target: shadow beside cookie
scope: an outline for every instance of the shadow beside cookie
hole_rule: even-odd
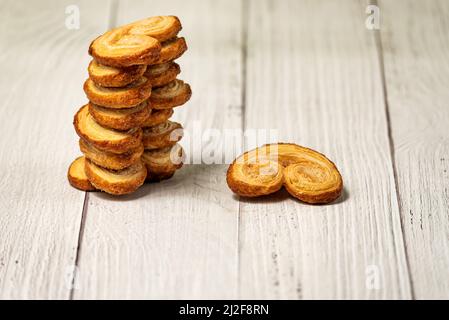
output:
[[[334,201],[329,203],[321,204],[310,204],[302,201],[290,195],[285,188],[281,188],[280,190],[272,194],[264,196],[258,197],[249,197],[239,196],[233,193],[233,199],[244,203],[253,204],[258,204],[275,203],[283,201],[290,199],[294,200],[302,204],[317,206],[321,206],[336,205],[344,202],[349,199],[350,195],[346,188],[343,188],[342,195]]]
[[[249,197],[239,196],[235,194],[233,194],[233,198],[238,201],[245,203],[252,204],[261,203],[259,204],[268,203],[274,203],[284,201],[289,198],[291,198],[291,197],[287,191],[283,188],[280,189],[280,190],[274,193],[265,196],[257,197]]]
[[[94,193],[97,197],[103,200],[108,201],[120,202],[133,201],[140,198],[144,197],[148,195],[150,191],[149,187],[145,185],[144,185],[138,189],[134,192],[130,194],[116,196],[118,195],[112,195],[104,192],[100,192],[100,191]]]

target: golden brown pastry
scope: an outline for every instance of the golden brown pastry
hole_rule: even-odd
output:
[[[146,150],[142,156],[142,160],[147,168],[148,172],[147,179],[149,181],[159,181],[171,178],[175,172],[177,170],[182,167],[185,155],[183,149],[178,143],[173,146],[160,149],[152,150]]]
[[[164,109],[171,108],[185,104],[191,97],[192,93],[190,86],[186,83],[181,80],[177,79],[164,86],[154,89],[150,98],[150,102],[153,109]]]
[[[124,67],[134,65],[155,64],[159,57],[161,49],[161,43],[168,40],[176,36],[182,27],[178,18],[174,16],[156,16],[137,21],[114,29],[107,32],[93,41],[89,48],[89,52],[96,60],[102,64],[115,67]]]
[[[98,85],[104,87],[122,87],[127,85],[141,78],[145,71],[147,67],[146,65],[136,65],[128,67],[121,68],[117,68],[103,65],[98,63],[96,60],[92,60],[88,67],[89,78]]]
[[[93,118],[88,111],[88,107],[86,104],[77,112],[74,118],[74,126],[79,137],[87,141],[92,145],[101,150],[119,154],[124,153],[137,148],[142,144],[142,128],[136,128],[126,131],[119,131],[102,127]]]
[[[149,150],[163,148],[167,147],[172,146],[182,138],[182,127],[180,123],[169,121],[160,124],[152,127],[143,128],[143,137],[142,141],[145,149]]]
[[[283,185],[290,194],[302,201],[309,203],[328,203],[338,198],[342,192],[343,186],[341,175],[333,163],[323,155],[313,150],[294,144],[280,143],[263,146],[245,153],[234,161],[230,166],[227,173],[227,183],[232,191],[243,196],[253,197],[268,194],[277,191]]]
[[[161,42],[168,40],[176,36],[182,28],[180,21],[176,16],[156,16],[137,21],[131,24],[132,26],[129,32],[133,34],[140,35],[144,35],[152,37],[156,39]]]
[[[144,183],[147,173],[145,165],[139,160],[131,166],[122,170],[111,170],[103,168],[86,159],[85,166],[85,172],[89,180],[96,188],[113,195],[121,195],[130,193],[134,191]]]
[[[250,197],[257,197],[273,193],[281,189],[283,185],[283,178],[282,169],[278,162],[263,160],[255,163],[246,163],[241,164],[237,163],[232,164],[227,173],[227,184],[233,192],[241,196]]]
[[[92,191],[96,190],[94,186],[90,183],[85,173],[85,157],[82,156],[75,159],[71,164],[69,168],[67,176],[70,184],[75,188],[84,191]]]
[[[114,109],[98,106],[92,103],[88,104],[89,108],[89,112],[96,121],[99,124],[104,127],[120,130],[127,130],[138,127],[141,127],[150,116],[151,110],[146,100],[136,107],[124,109]]]
[[[108,88],[99,86],[90,79],[87,79],[84,84],[84,90],[89,100],[95,104],[109,108],[117,108],[115,109],[130,108],[136,106],[149,98],[151,94],[151,84],[146,77],[142,77],[132,83],[122,88]]]
[[[176,59],[180,57],[188,48],[187,49],[187,44],[184,37],[178,37],[171,39],[162,43],[161,44],[161,50],[159,59],[153,64],[160,64],[175,60]]]
[[[180,67],[177,63],[173,62],[169,62],[165,63],[156,65],[148,66],[146,71],[145,71],[144,75],[150,82],[153,88],[163,86],[167,84],[176,79],[177,75],[181,72]]]
[[[102,151],[96,148],[85,140],[79,139],[79,144],[81,152],[85,155],[85,157],[93,162],[99,166],[109,169],[116,170],[120,170],[126,168],[130,166],[139,160],[144,150],[143,144],[141,145],[135,149],[134,149],[122,154],[116,154],[109,152]]]
[[[150,113],[150,115],[147,119],[143,124],[142,127],[150,127],[158,125],[167,121],[173,114],[173,109],[162,109],[160,110],[152,109]]]
[[[132,34],[130,31],[132,26],[131,24],[113,29],[100,36],[93,41],[89,48],[89,54],[101,64],[114,67],[126,67],[134,65],[146,65],[156,63],[160,55],[161,45],[157,39],[143,34]]]

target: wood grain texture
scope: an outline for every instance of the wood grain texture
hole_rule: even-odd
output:
[[[0,77],[0,93],[2,97],[0,124],[1,131],[0,176],[0,299],[69,299],[84,197],[84,193],[70,187],[66,175],[69,164],[78,155],[77,138],[72,126],[73,114],[85,100],[81,85],[87,74],[85,67],[88,61],[87,48],[89,38],[106,27],[108,12],[99,9],[108,6],[108,2],[70,1],[46,1],[40,2],[2,1],[0,42],[1,46],[0,63],[2,70]],[[65,27],[65,7],[76,4],[81,10],[81,29],[71,31]],[[94,15],[90,10],[97,11]]]
[[[449,20],[449,2],[443,1],[379,1],[382,17],[381,35],[384,59],[386,84],[390,114],[399,192],[400,196],[400,204],[414,292],[417,299],[449,299],[449,279],[447,275],[449,268],[449,190],[449,105],[449,44],[448,40]]]
[[[238,203],[226,187],[225,177],[226,165],[200,165],[187,165],[170,180],[157,184],[144,185],[135,195],[119,198],[111,198],[103,194],[90,194],[79,265],[79,287],[74,293],[74,299],[87,298],[187,298],[192,299],[233,298],[237,297],[238,269]],[[189,49],[179,61],[182,70],[180,78],[190,83],[193,91],[192,100],[185,105],[176,109],[174,119],[182,123],[188,134],[180,143],[186,147],[202,138],[192,133],[195,127],[224,129],[241,127],[241,52],[240,3],[236,1],[139,1],[119,3],[117,25],[147,16],[171,14],[179,16],[183,25],[182,35],[186,37]],[[217,140],[206,140],[202,144],[213,148]],[[201,150],[191,149],[196,156],[201,155]]]
[[[377,53],[374,33],[365,28],[365,2],[348,0],[342,1],[250,1],[248,12],[248,50],[245,128],[277,128],[279,141],[293,142],[313,148],[329,156],[342,172],[346,192],[338,202],[324,206],[306,205],[292,199],[283,192],[263,200],[241,200],[240,251],[240,294],[241,298],[306,299],[354,299],[410,298],[411,294],[389,147],[387,124],[382,87],[381,69]],[[378,276],[379,288],[372,280]]]

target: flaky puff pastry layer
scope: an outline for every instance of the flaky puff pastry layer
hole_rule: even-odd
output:
[[[111,170],[103,168],[86,159],[85,166],[85,172],[90,182],[98,189],[110,194],[117,195],[129,194],[138,189],[144,182],[147,175],[147,171],[145,166],[140,160],[128,168],[121,170]]]
[[[141,159],[147,168],[148,172],[147,181],[159,181],[170,178],[174,175],[175,171],[182,167],[185,157],[184,152],[182,148],[178,143],[173,146],[160,149],[152,150],[146,150],[143,154]]]
[[[144,75],[150,82],[153,88],[160,87],[165,85],[175,80],[177,76],[181,71],[180,67],[177,63],[173,62],[169,62],[165,63],[156,65],[148,66],[146,71],[145,71]]]
[[[87,141],[100,150],[119,154],[128,152],[141,146],[142,142],[142,128],[136,128],[126,131],[119,131],[112,129],[105,128],[98,124],[90,114],[87,105],[85,105],[77,112],[74,118],[74,127],[79,137]]]
[[[67,176],[70,184],[75,188],[84,191],[92,191],[96,190],[94,186],[90,183],[85,173],[85,157],[82,156],[75,159],[71,164],[68,170]]]
[[[150,102],[153,109],[167,109],[176,107],[185,104],[190,98],[192,94],[191,90],[190,85],[181,80],[177,79],[164,86],[154,89],[150,98]]]
[[[98,85],[104,87],[122,87],[127,85],[139,79],[143,75],[147,68],[147,65],[136,65],[128,67],[121,68],[117,68],[104,65],[100,64],[96,60],[92,60],[88,67],[89,78]]]
[[[168,121],[152,127],[143,128],[143,137],[142,141],[145,149],[150,150],[168,147],[175,145],[183,136],[183,129],[180,123],[171,121]]]
[[[182,28],[180,21],[176,16],[156,16],[144,19],[131,23],[132,26],[129,32],[133,34],[140,35],[144,35],[152,37],[156,39],[161,42],[168,40],[176,36]]]
[[[122,154],[116,154],[109,152],[102,151],[96,148],[85,140],[81,139],[79,141],[79,146],[81,151],[85,156],[85,157],[93,162],[98,165],[105,168],[115,170],[120,170],[128,167],[132,165],[139,160],[144,150],[143,144],[141,145],[135,149],[134,149]]]
[[[172,116],[174,112],[173,109],[162,109],[160,110],[152,109],[149,117],[144,123],[141,127],[150,127],[158,125],[165,122]]]
[[[160,56],[156,62],[153,64],[160,64],[175,60],[176,59],[182,56],[183,53],[188,49],[186,41],[184,37],[178,37],[171,39],[162,43],[161,44],[161,49]]]
[[[227,181],[228,185],[233,192],[241,196],[250,197],[257,197],[273,193],[281,189],[283,185],[283,177],[281,165],[277,162],[264,159],[264,160],[254,163],[249,163],[239,164],[233,163],[228,170],[227,175]]]
[[[175,37],[182,27],[178,18],[173,16],[156,16],[137,21],[114,29],[107,32],[93,41],[89,48],[89,53],[99,62],[105,65],[116,67],[121,67],[135,65],[152,64],[157,63],[161,50],[161,45],[160,43]]]
[[[264,195],[277,191],[283,186],[291,195],[304,202],[314,204],[331,202],[339,197],[343,189],[343,183],[341,175],[335,165],[323,155],[311,149],[288,143],[278,143],[263,146],[245,153],[234,161],[230,166],[227,173],[227,183],[232,191],[242,196],[253,197]]]
[[[130,32],[132,26],[131,24],[113,29],[98,37],[90,44],[89,53],[95,60],[104,65],[115,67],[128,67],[134,65],[146,65],[156,63],[160,57],[161,45],[158,40],[149,36],[142,34],[134,34]]]
[[[88,104],[89,108],[89,112],[92,116],[101,126],[118,130],[127,130],[138,127],[141,127],[150,116],[151,110],[147,101],[145,101],[135,107],[123,109],[114,109],[102,107],[91,103]]]
[[[134,107],[138,105],[149,98],[151,94],[151,84],[146,77],[142,77],[134,82],[124,87],[118,88],[108,88],[99,86],[90,78],[85,81],[83,88],[89,100],[95,104],[104,107],[117,109],[130,108]]]

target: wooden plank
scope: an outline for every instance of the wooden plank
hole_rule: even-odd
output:
[[[108,2],[72,1],[41,1],[37,2],[3,1],[0,17],[1,32],[0,37],[1,48],[0,59],[2,70],[0,77],[0,93],[2,97],[0,124],[2,134],[0,160],[0,262],[0,299],[69,299],[83,204],[85,194],[70,187],[66,178],[67,167],[78,153],[77,138],[72,125],[73,114],[85,100],[82,85],[87,73],[86,66],[88,61],[87,48],[92,35],[104,29],[108,21]],[[80,30],[70,30],[65,27],[65,8],[69,5],[77,5],[81,12]]]
[[[268,199],[241,200],[240,286],[241,298],[315,299],[319,298],[352,299],[411,298],[410,289],[390,154],[380,66],[373,32],[365,28],[365,2],[353,1],[249,1],[247,78],[246,85],[246,128],[278,129],[278,140],[295,142],[319,150],[335,161],[344,178],[345,194],[334,204],[323,206],[306,205],[292,199],[282,192]]]
[[[80,258],[80,289],[75,291],[75,298],[190,298],[235,298],[237,293],[238,203],[228,190],[224,179],[226,165],[187,165],[170,180],[157,184],[144,185],[135,195],[119,198],[112,198],[103,194],[94,194],[90,196]],[[188,1],[177,0],[160,2],[150,1],[120,2],[118,9],[119,15],[117,23],[124,23],[148,16],[171,14],[179,16],[183,24],[182,34],[188,40],[189,50],[179,61],[182,71],[180,77],[191,84],[194,93],[191,101],[175,111],[175,119],[182,123],[190,135],[191,143],[202,138],[192,134],[195,126],[201,124],[202,128],[241,128],[241,64],[240,3],[236,1]],[[186,147],[189,143],[189,138],[185,137],[180,143]]]
[[[415,298],[420,299],[449,299],[449,281],[447,274],[449,267],[449,240],[447,235],[449,231],[449,132],[448,128],[449,118],[448,102],[449,98],[449,65],[448,26],[449,2],[443,1],[380,1],[382,17],[381,35],[384,52],[385,75],[391,123],[398,182],[398,189],[400,193],[400,206],[405,235],[405,240]]]

